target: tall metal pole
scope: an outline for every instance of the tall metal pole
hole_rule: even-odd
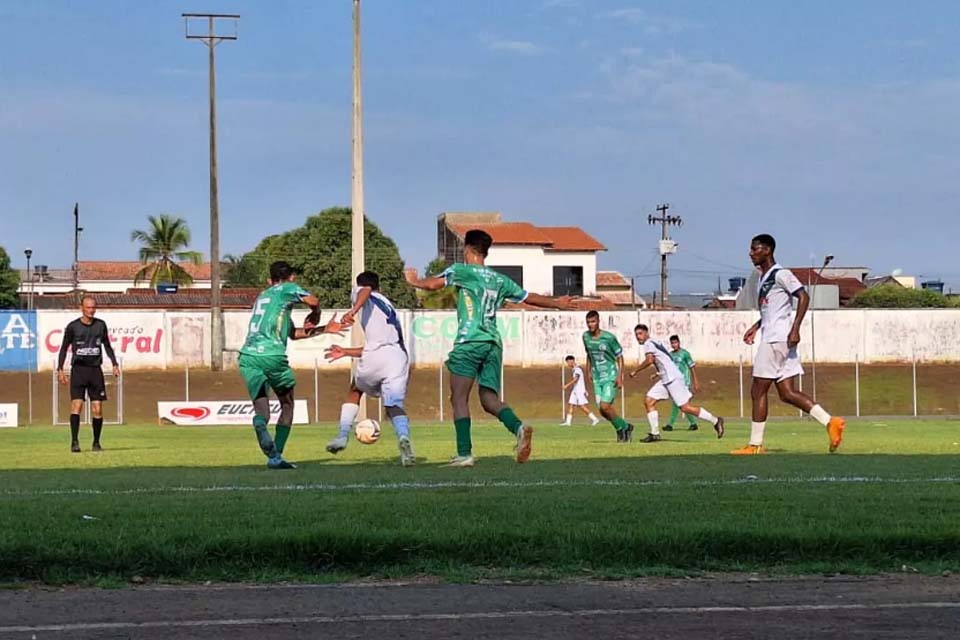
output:
[[[27,268],[27,276],[29,279],[27,302],[28,315],[33,311],[33,276],[30,269],[30,262],[32,255],[32,249],[26,248],[24,252],[26,258]],[[28,356],[28,425],[32,425],[33,410],[32,383],[32,376],[34,364],[32,359]],[[37,347],[34,345],[34,354]],[[34,320],[34,327],[36,325]]]
[[[361,71],[361,33],[360,0],[353,0],[353,143],[352,166],[352,205],[351,231],[352,253],[351,278],[354,283],[357,275],[365,270],[364,223],[363,154]],[[361,325],[355,324],[351,331],[351,346],[358,347],[363,345],[363,335]],[[358,419],[366,419],[366,401],[361,401]],[[356,360],[353,365],[356,374]]]
[[[74,249],[73,272],[73,288],[74,292],[79,291],[79,237],[83,229],[79,225],[79,212],[78,203],[75,203],[74,214]]]
[[[210,228],[211,298],[211,371],[220,371],[223,367],[223,330],[219,233],[218,174],[217,164],[215,53],[215,46],[225,40],[237,40],[237,34],[215,34],[215,24],[217,20],[231,21],[236,25],[240,16],[235,14],[182,14],[185,19],[186,39],[199,39],[208,47],[209,121],[209,154]],[[194,35],[190,33],[189,26],[191,18],[205,20],[207,25],[207,35]]]
[[[816,315],[816,300],[813,287],[810,283],[808,278],[808,288],[810,289],[811,303],[810,309],[811,329],[811,347],[812,369],[812,399],[816,402],[817,394],[816,359],[815,319]],[[826,255],[822,265],[817,275],[817,286],[819,286],[823,271],[833,259],[834,255]]]

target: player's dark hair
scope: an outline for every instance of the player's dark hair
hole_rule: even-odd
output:
[[[379,290],[379,283],[380,281],[379,276],[376,272],[370,271],[365,271],[357,275],[356,282],[357,286],[362,287],[369,287],[374,290]]]
[[[485,257],[488,255],[489,249],[493,242],[492,237],[486,232],[480,229],[471,229],[464,235],[464,245],[472,248]]]
[[[288,280],[291,275],[299,272],[299,270],[295,268],[285,261],[275,261],[270,266],[269,270],[270,280],[275,283]]]
[[[775,251],[776,246],[776,242],[772,235],[768,234],[759,234],[752,239],[752,244],[754,243],[769,247],[771,251]]]
[[[641,323],[636,325],[634,330],[635,332],[638,330],[643,330],[649,332],[648,326],[646,325]]]
[[[671,342],[674,341],[680,342],[680,339],[678,335],[671,335],[669,339]]]
[[[586,319],[588,320],[591,318],[595,317],[599,319],[599,314],[597,310],[589,310],[586,315]]]
[[[572,355],[568,355],[565,357],[565,361],[569,362],[570,361],[574,361],[575,359],[576,358]]]

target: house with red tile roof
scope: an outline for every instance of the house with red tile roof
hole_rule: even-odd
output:
[[[482,229],[491,235],[493,242],[486,264],[506,275],[531,292],[547,295],[568,295],[584,297],[597,297],[597,253],[607,250],[605,246],[579,227],[561,226],[536,226],[527,222],[505,222],[500,213],[446,212],[438,215],[437,238],[437,254],[449,264],[463,260],[463,243],[465,234],[472,229]]]
[[[137,287],[149,287],[149,277],[144,281],[135,284],[135,275],[144,266],[138,261],[78,261],[78,290],[93,293],[124,293]],[[34,295],[57,294],[68,293],[74,291],[74,277],[72,269],[49,269],[44,265],[37,265],[29,275],[24,269],[20,273],[20,294],[27,294],[32,286]],[[211,266],[209,262],[196,265],[190,263],[179,264],[193,279],[192,285],[180,289],[211,289]]]

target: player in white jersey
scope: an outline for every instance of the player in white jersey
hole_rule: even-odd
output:
[[[673,359],[670,350],[660,343],[650,338],[647,324],[638,324],[635,328],[636,339],[643,349],[643,359],[638,368],[629,374],[633,378],[643,370],[651,366],[655,366],[658,380],[647,392],[645,402],[650,432],[641,442],[660,442],[659,415],[655,405],[661,400],[671,399],[685,414],[694,416],[710,423],[720,439],[724,434],[724,421],[722,417],[715,416],[703,407],[698,407],[690,403],[693,396],[686,384],[685,379]]]
[[[579,408],[591,421],[591,426],[596,426],[599,422],[599,420],[588,407],[588,395],[582,368],[576,362],[574,355],[568,355],[565,359],[566,366],[571,369],[571,380],[562,387],[564,392],[572,388],[568,401],[568,407],[565,421],[561,423],[561,426],[570,426],[572,423],[574,408]]]
[[[352,425],[359,411],[359,403],[363,394],[382,398],[385,411],[393,425],[397,436],[402,466],[411,466],[416,462],[410,437],[409,419],[403,407],[408,383],[409,361],[398,316],[391,301],[379,291],[379,275],[369,270],[358,275],[352,297],[353,307],[344,315],[352,320],[358,315],[364,334],[364,347],[346,348],[335,345],[326,350],[326,359],[331,362],[344,357],[358,358],[356,372],[341,410],[339,435],[329,442],[326,448],[328,452],[335,454],[346,448]]]
[[[752,262],[761,274],[758,287],[758,304],[761,317],[744,335],[744,343],[754,345],[759,331],[761,340],[754,356],[751,393],[752,405],[752,424],[750,441],[747,446],[730,452],[736,455],[764,454],[763,439],[768,410],[767,395],[771,386],[775,384],[781,400],[806,412],[826,428],[829,438],[829,451],[833,452],[840,446],[845,425],[844,418],[833,417],[806,395],[795,389],[794,382],[803,371],[797,350],[800,339],[800,327],[809,305],[809,295],[794,274],[777,264],[774,258],[775,239],[766,233],[752,238],[749,255]],[[798,299],[796,314],[791,320],[793,297]]]

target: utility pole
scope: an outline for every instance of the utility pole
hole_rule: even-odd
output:
[[[74,218],[74,249],[73,272],[73,291],[75,292],[79,291],[79,238],[83,228],[79,226],[79,214],[78,203],[75,203],[75,206],[73,214]]]
[[[353,0],[353,113],[352,160],[352,208],[351,229],[352,255],[351,275],[352,285],[358,275],[365,270],[364,222],[365,218],[364,202],[362,110],[361,73],[361,31],[360,0]],[[351,330],[351,346],[358,347],[363,345],[363,335],[361,326],[357,323]],[[361,420],[366,418],[366,402],[360,402],[360,411],[357,417]],[[356,359],[352,365],[356,374]]]
[[[656,208],[659,216],[648,215],[648,223],[652,225],[657,224],[661,224],[661,239],[659,243],[659,251],[661,258],[660,274],[661,286],[661,306],[665,307],[667,300],[667,282],[668,278],[667,265],[667,256],[676,252],[678,244],[670,239],[667,230],[668,226],[682,226],[682,220],[680,216],[671,216],[667,214],[670,204],[659,204]]]
[[[236,14],[211,14],[183,13],[186,39],[201,40],[209,49],[209,111],[210,233],[211,295],[211,371],[220,371],[223,367],[223,331],[221,291],[219,234],[218,178],[216,141],[215,74],[215,48],[221,41],[238,39],[238,24],[240,16]],[[206,34],[190,32],[191,21],[205,21],[207,28]],[[235,27],[233,33],[216,33],[215,27],[218,22],[229,22]]]

